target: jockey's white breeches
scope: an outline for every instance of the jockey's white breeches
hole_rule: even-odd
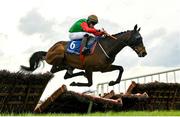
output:
[[[96,36],[91,33],[85,32],[72,32],[74,33],[69,33],[69,36],[70,40],[81,39],[83,38],[85,34],[89,34],[87,35],[91,36],[95,37]]]

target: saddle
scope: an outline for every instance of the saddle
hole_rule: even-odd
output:
[[[67,53],[75,54],[80,55],[80,54],[82,50],[81,44],[82,40],[83,39],[78,39],[70,41],[68,43],[67,49]],[[93,54],[97,41],[97,37],[94,37],[92,38],[88,41],[87,48],[90,49],[90,54]]]

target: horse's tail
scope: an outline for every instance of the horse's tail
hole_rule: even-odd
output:
[[[27,71],[32,72],[37,69],[40,65],[39,65],[41,61],[45,60],[45,55],[46,57],[47,52],[43,51],[39,51],[34,53],[33,53],[29,60],[29,62],[30,66],[28,67],[21,65],[21,69]]]

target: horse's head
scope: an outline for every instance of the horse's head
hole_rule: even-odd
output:
[[[138,25],[135,25],[134,28],[134,30],[132,30],[131,36],[129,40],[128,41],[129,44],[128,45],[137,53],[139,57],[143,57],[147,55],[146,49],[145,49],[141,35],[139,32],[140,30],[141,29],[136,26]]]

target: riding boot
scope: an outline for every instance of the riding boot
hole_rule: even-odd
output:
[[[85,35],[82,40],[82,44],[81,42],[82,48],[82,54],[84,55],[88,55],[90,53],[90,49],[87,47],[89,39],[90,38],[89,35]]]

